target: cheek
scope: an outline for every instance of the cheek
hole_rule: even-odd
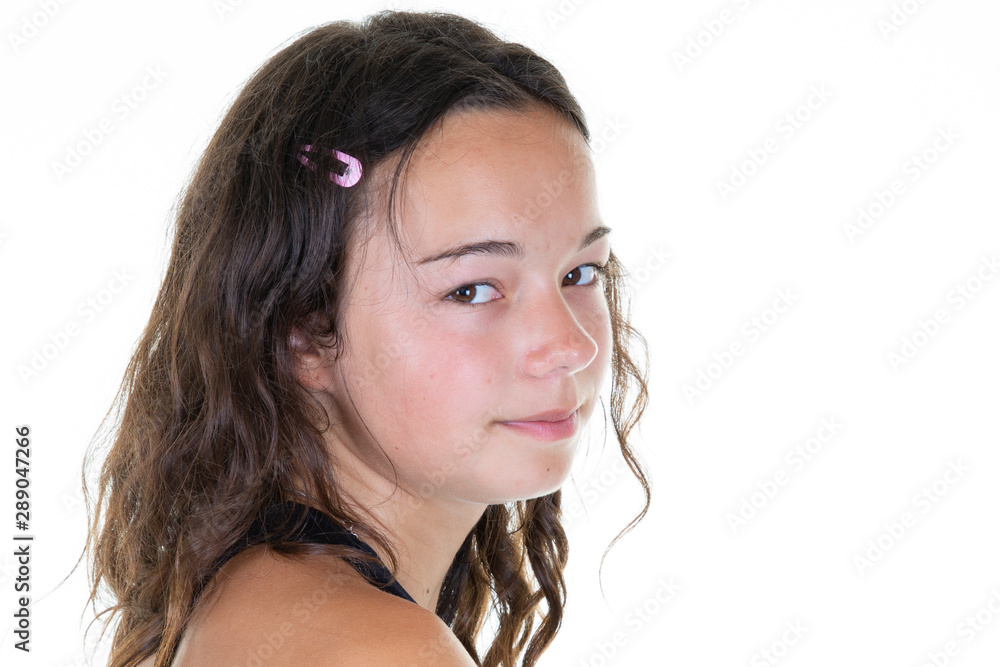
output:
[[[421,438],[434,441],[462,428],[471,428],[489,418],[488,413],[494,403],[495,379],[504,361],[481,331],[472,332],[419,330],[410,327],[404,334],[395,336],[400,359],[392,365],[379,391],[395,398],[395,410],[388,416],[415,447]]]
[[[609,365],[613,349],[613,333],[610,318],[607,318],[604,326],[601,330],[602,340],[599,341],[600,354],[602,358],[601,368],[605,368]]]
[[[605,300],[601,297],[600,303],[591,310],[587,320],[582,323],[588,334],[594,341],[597,347],[597,353],[589,369],[596,374],[603,374],[608,370],[613,348],[613,339],[609,308]]]
[[[402,484],[412,489],[424,489],[428,483],[434,488],[447,489],[446,494],[474,497],[483,481],[475,472],[483,468],[483,450],[493,432],[490,426],[502,401],[500,375],[503,356],[481,331],[475,334],[454,332],[428,331],[413,334],[401,349],[404,353],[378,390],[389,409],[381,412],[384,435],[394,448],[390,453]]]

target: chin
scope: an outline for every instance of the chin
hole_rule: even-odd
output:
[[[572,456],[556,460],[548,459],[532,465],[528,474],[523,468],[519,470],[507,470],[504,478],[508,483],[499,488],[501,471],[495,471],[485,482],[482,488],[492,488],[494,500],[488,504],[505,503],[536,498],[548,495],[562,488],[569,478],[572,466]]]

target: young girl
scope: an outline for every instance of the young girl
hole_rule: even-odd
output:
[[[117,621],[110,664],[115,667],[216,665],[535,665],[559,629],[565,600],[566,537],[560,522],[560,487],[569,475],[583,429],[599,406],[601,388],[611,369],[610,418],[621,452],[644,489],[648,508],[647,477],[626,442],[646,406],[646,378],[629,354],[631,342],[646,343],[630,325],[619,301],[624,275],[599,214],[586,120],[558,70],[536,54],[454,14],[382,12],[360,23],[337,22],[311,30],[269,60],[241,91],[203,155],[182,201],[168,271],[117,398],[122,412],[101,474],[88,547],[92,556],[93,600],[105,585],[116,599],[101,615]],[[489,642],[479,636],[491,612],[495,631]]]

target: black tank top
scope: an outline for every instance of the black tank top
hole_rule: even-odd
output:
[[[350,531],[339,525],[323,513],[313,508],[293,502],[287,502],[270,507],[266,513],[255,522],[244,539],[232,547],[219,563],[219,567],[242,550],[268,541],[267,536],[273,534],[276,526],[289,522],[304,513],[304,520],[299,530],[294,533],[291,540],[299,542],[351,546],[377,558],[376,554],[371,547]],[[375,563],[360,559],[344,558],[353,568],[383,590],[396,596],[415,603],[413,599],[398,582],[393,580],[390,572],[381,562]]]

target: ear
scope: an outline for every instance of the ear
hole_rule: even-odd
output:
[[[290,346],[294,359],[293,363],[295,376],[301,385],[308,390],[318,391],[327,389],[327,374],[329,370],[329,361],[328,357],[333,350],[314,344],[306,334],[298,327],[292,327],[289,337]]]

